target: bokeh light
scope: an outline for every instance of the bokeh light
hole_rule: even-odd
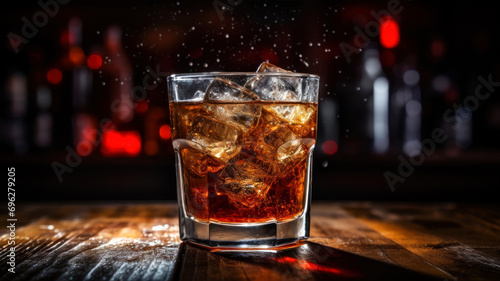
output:
[[[165,140],[169,139],[171,136],[171,130],[169,125],[162,125],[159,130],[160,137]]]
[[[396,21],[391,17],[388,17],[381,23],[380,28],[380,42],[383,47],[390,49],[396,47],[399,43],[400,40],[399,27]]]
[[[96,54],[91,54],[87,59],[87,64],[89,68],[93,69],[97,69],[101,67],[102,65],[102,60],[101,56],[100,56]]]
[[[57,84],[61,82],[62,78],[62,73],[59,69],[55,68],[51,69],[47,72],[47,78],[48,82],[52,83],[53,84]]]

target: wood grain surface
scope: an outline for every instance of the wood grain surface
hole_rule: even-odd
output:
[[[311,238],[306,241],[278,249],[233,251],[208,249],[180,242],[178,231],[177,206],[172,203],[138,204],[29,204],[18,206],[16,213],[16,258],[15,273],[8,272],[7,262],[9,231],[3,226],[0,232],[0,280],[288,280],[500,280],[500,208],[491,206],[444,203],[436,204],[402,203],[343,202],[339,203],[317,203],[312,206]],[[1,220],[7,225],[7,216],[2,216]]]

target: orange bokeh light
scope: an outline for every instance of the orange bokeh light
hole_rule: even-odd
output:
[[[71,61],[73,64],[78,66],[82,64],[83,63],[85,59],[85,55],[83,51],[80,47],[71,47],[70,51],[69,52],[69,57]]]
[[[147,141],[146,141],[144,146],[144,150],[147,155],[154,155],[158,153],[159,149],[158,143],[154,141],[149,140]]]

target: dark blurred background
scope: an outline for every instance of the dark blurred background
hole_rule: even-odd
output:
[[[174,159],[171,140],[165,76],[174,73],[217,71],[255,71],[263,60],[289,70],[318,74],[321,78],[320,88],[318,138],[314,160],[313,199],[344,200],[495,201],[494,191],[499,188],[500,152],[500,77],[499,49],[500,15],[493,2],[459,1],[452,5],[444,2],[396,1],[258,1],[242,0],[188,1],[116,1],[42,0],[3,2],[1,12],[0,139],[1,162],[3,167],[16,167],[16,188],[18,201],[105,200],[172,200],[176,199]]]

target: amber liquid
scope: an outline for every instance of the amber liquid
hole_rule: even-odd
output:
[[[305,205],[305,193],[307,164],[310,152],[315,143],[317,123],[317,104],[313,103],[259,101],[240,103],[175,102],[169,103],[173,130],[172,135],[175,150],[181,160],[185,209],[189,215],[200,221],[210,221],[231,223],[285,221],[295,218],[303,212]]]

